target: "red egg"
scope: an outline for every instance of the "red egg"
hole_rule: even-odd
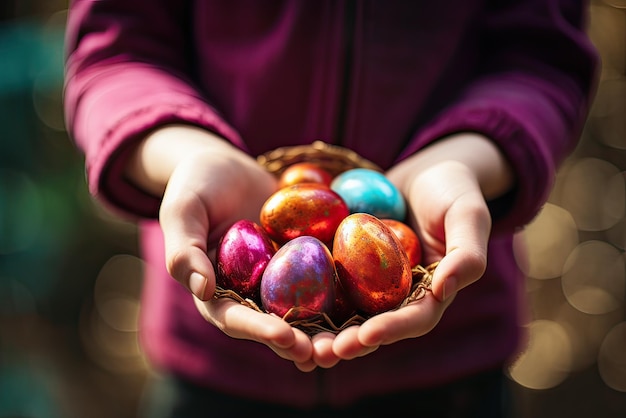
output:
[[[305,183],[314,183],[323,184],[329,186],[333,178],[331,174],[316,164],[308,162],[303,162],[299,163],[296,163],[289,166],[283,171],[279,178],[279,187],[286,187],[294,184]]]
[[[292,319],[308,319],[322,313],[329,314],[333,311],[335,300],[336,272],[332,256],[327,246],[316,238],[308,236],[300,236],[290,241],[281,247],[272,258],[264,271],[261,283],[260,295],[263,308],[268,312],[284,317],[292,308],[296,308],[288,318]]]
[[[408,225],[403,222],[393,219],[381,219],[395,234],[399,239],[406,252],[412,268],[419,265],[421,261],[422,255],[421,243],[415,231]]]
[[[267,199],[260,212],[260,223],[270,237],[280,245],[300,236],[313,236],[328,245],[332,242],[337,226],[350,213],[347,205],[339,195],[326,186],[314,183],[300,183],[280,189]]]
[[[376,217],[365,213],[355,213],[345,218],[337,229],[332,252],[334,258],[339,280],[346,294],[354,306],[363,313],[370,315],[376,314],[396,308],[409,294],[412,283],[412,275],[411,266],[407,255],[400,241],[389,227]]]
[[[248,220],[240,220],[232,225],[221,238],[218,244],[216,258],[216,283],[222,288],[235,291],[241,296],[258,302],[261,278],[264,271],[276,250],[273,243],[260,225]]]

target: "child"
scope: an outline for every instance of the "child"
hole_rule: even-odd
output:
[[[160,401],[157,416],[240,416],[245,413],[268,413],[277,416],[377,416],[413,410],[422,416],[487,417],[507,416],[504,370],[523,342],[523,276],[513,256],[513,234],[533,218],[547,198],[557,168],[577,143],[595,86],[597,55],[585,33],[586,2],[558,0],[415,2],[363,1],[252,1],[78,0],[71,2],[67,32],[67,85],[65,101],[69,133],[85,155],[90,191],[105,204],[141,224],[143,253],[148,266],[143,295],[141,341],[147,356],[176,396]],[[215,287],[214,246],[229,225],[240,219],[257,219],[262,204],[277,188],[277,179],[256,162],[255,156],[278,147],[311,143],[318,139],[345,147],[380,165],[407,198],[410,221],[423,243],[425,265],[438,260],[431,292],[420,301],[335,334],[323,332],[311,338],[280,319],[255,311],[228,299],[212,299]]]

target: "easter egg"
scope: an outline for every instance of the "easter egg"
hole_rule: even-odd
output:
[[[281,188],[268,198],[261,209],[260,216],[260,223],[270,237],[281,245],[299,236],[313,236],[328,245],[332,242],[337,226],[349,213],[348,207],[342,198],[335,192],[325,185],[313,183],[301,183]]]
[[[422,256],[422,250],[419,238],[413,229],[405,223],[394,219],[387,219],[380,219],[384,223],[392,230],[399,239],[406,252],[412,267],[414,267],[420,264]]]
[[[241,220],[234,223],[221,237],[217,247],[216,258],[216,284],[225,289],[233,290],[243,297],[259,301],[260,284],[262,275],[269,262],[276,251],[274,244],[261,226],[249,220]]]
[[[412,284],[412,273],[410,263],[406,253],[400,242],[391,229],[375,216],[365,213],[355,213],[346,217],[338,227],[332,248],[332,252],[335,262],[338,278],[346,294],[356,309],[367,314],[377,314],[397,307],[409,294]]]
[[[295,184],[302,183],[314,183],[323,184],[329,186],[333,178],[331,174],[318,165],[310,162],[301,162],[290,165],[286,168],[279,177],[278,186],[281,188]]]
[[[265,310],[282,317],[293,308],[297,308],[290,317],[294,319],[307,319],[322,313],[330,314],[334,310],[336,273],[333,259],[329,249],[326,245],[315,237],[307,236],[300,236],[286,243],[277,251],[268,264],[262,276],[260,291],[261,303]]]
[[[371,169],[363,168],[354,168],[341,173],[335,177],[331,183],[330,188],[339,194],[346,203],[351,213],[363,212],[371,214],[379,218],[390,218],[404,221],[406,214],[406,203],[402,194],[393,183],[385,177],[383,173]]]

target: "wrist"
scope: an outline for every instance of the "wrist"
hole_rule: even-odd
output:
[[[514,175],[511,166],[496,144],[484,136],[476,133],[464,132],[445,137],[431,144],[400,163],[390,171],[390,177],[394,178],[402,190],[407,193],[411,183],[415,176],[436,165],[444,163],[459,163],[467,167],[469,175],[474,176],[486,201],[505,194],[514,184]]]
[[[156,196],[162,196],[164,192],[170,177],[177,165],[186,158],[208,152],[213,153],[222,153],[226,156],[239,154],[244,155],[238,149],[222,138],[204,129],[189,125],[176,124],[163,126],[149,133],[137,142],[130,151],[125,166],[124,173],[128,180],[145,191]]]

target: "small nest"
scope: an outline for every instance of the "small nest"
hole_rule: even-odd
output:
[[[355,152],[343,147],[329,144],[319,140],[307,145],[291,146],[278,148],[258,156],[257,161],[269,171],[279,177],[285,169],[291,165],[302,162],[313,162],[334,176],[353,168],[366,168],[380,172],[384,172],[378,165],[362,157]],[[369,317],[357,314],[337,325],[327,314],[313,312],[312,315],[307,315],[308,319],[298,319],[307,309],[300,307],[294,307],[285,314],[282,319],[310,335],[325,331],[335,334],[350,326],[363,323]],[[421,299],[431,290],[432,274],[437,264],[437,262],[425,267],[418,265],[412,269],[413,277],[413,284],[410,293],[396,309]],[[218,287],[215,292],[214,298],[221,298],[228,297],[259,312],[266,313],[255,301],[242,297],[234,291]]]
[[[302,307],[294,307],[287,312],[282,318],[292,326],[300,329],[311,336],[324,331],[336,334],[349,326],[363,324],[369,317],[365,315],[356,314],[351,317],[340,324],[336,324],[327,314],[313,312],[311,316],[306,319],[294,319],[299,317],[302,312],[306,312],[310,313],[310,310]],[[413,282],[411,290],[409,294],[396,309],[399,309],[411,303],[416,302],[423,298],[431,289],[432,279],[432,275],[438,263],[437,262],[425,267],[418,265],[412,269],[413,277]],[[269,313],[263,309],[254,301],[248,298],[243,298],[233,290],[223,289],[218,286],[215,291],[214,298],[221,298],[228,297],[250,308],[262,313]]]
[[[334,176],[350,169],[357,168],[366,168],[381,172],[383,171],[378,165],[362,157],[352,150],[339,146],[329,144],[319,140],[307,145],[281,147],[258,156],[257,159],[258,163],[262,165],[270,172],[278,176],[289,166],[301,162],[310,162],[318,165]]]

